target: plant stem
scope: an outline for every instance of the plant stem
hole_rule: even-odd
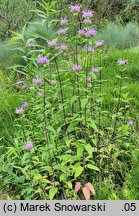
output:
[[[64,96],[62,88],[62,83],[59,70],[57,62],[57,60],[55,57],[55,61],[56,69],[58,74],[58,78],[60,86],[60,91],[61,95],[62,105],[63,112],[65,125],[66,125],[66,116],[65,111],[64,100]]]
[[[101,165],[100,161],[101,161],[100,155],[101,141],[100,133],[101,129],[101,114],[100,109],[98,114],[99,116],[98,117],[99,123],[99,127],[98,142],[98,153],[99,151],[98,160],[98,167],[100,171],[98,177],[98,181],[100,184],[101,180]],[[100,87],[99,91],[100,89],[100,96],[102,92],[102,77],[101,68],[100,70],[100,74],[99,79]],[[101,57],[101,53],[100,51],[100,56],[99,60],[100,60],[99,64],[100,68],[102,63]]]

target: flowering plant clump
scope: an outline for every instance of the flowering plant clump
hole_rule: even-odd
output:
[[[12,188],[17,187],[21,199],[87,199],[85,200],[98,198],[103,191],[102,187],[104,182],[113,182],[114,188],[120,188],[117,184],[118,178],[124,178],[122,170],[126,168],[122,161],[124,157],[128,165],[131,158],[132,142],[137,141],[134,135],[135,125],[135,121],[130,104],[132,100],[126,92],[124,85],[125,81],[124,73],[128,68],[128,60],[124,60],[119,57],[119,61],[107,61],[104,57],[106,52],[108,56],[107,48],[103,40],[99,41],[95,41],[95,37],[97,33],[95,18],[95,12],[88,8],[81,5],[73,5],[67,6],[66,17],[63,11],[61,13],[53,7],[56,2],[51,3],[44,2],[39,5],[44,7],[36,12],[45,24],[43,30],[36,29],[36,33],[32,33],[29,41],[33,40],[35,45],[29,47],[32,49],[27,49],[27,44],[26,37],[22,44],[22,50],[24,50],[23,57],[27,63],[19,70],[17,65],[17,75],[14,87],[16,86],[15,91],[19,105],[14,105],[15,127],[19,130],[14,134],[13,147],[9,151],[10,162],[14,163],[14,167],[9,173],[13,172],[9,181],[13,183]],[[112,70],[108,71],[106,65],[112,63]],[[115,86],[113,86],[111,80],[115,76]],[[112,93],[109,95],[109,88],[112,86]],[[116,70],[116,76],[112,71]]]

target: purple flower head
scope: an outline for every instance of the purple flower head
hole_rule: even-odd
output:
[[[30,150],[34,147],[34,143],[31,141],[30,141],[25,144],[25,148],[26,150]]]
[[[58,34],[61,35],[62,34],[66,34],[67,33],[67,29],[63,29],[65,28],[61,29],[63,28],[59,29],[58,31]]]
[[[51,84],[53,85],[57,84],[57,80],[51,80]]]
[[[15,112],[16,114],[20,114],[24,112],[24,111],[22,107],[20,108],[16,108]]]
[[[49,63],[49,60],[47,56],[42,56],[38,58],[37,61],[38,64],[42,64]]]
[[[91,24],[92,22],[93,21],[89,19],[85,19],[83,22],[86,24]]]
[[[95,101],[98,105],[101,101],[99,99],[96,99]]]
[[[128,64],[128,60],[126,60],[118,59],[117,63],[120,65],[127,65]]]
[[[94,52],[94,48],[92,46],[88,46],[90,47],[87,47],[87,51],[90,52]]]
[[[60,25],[64,25],[68,23],[68,19],[65,17],[66,18],[61,18],[60,23],[62,24]]]
[[[21,87],[22,89],[26,89],[27,87],[26,83],[25,85],[24,83]]]
[[[92,17],[94,15],[94,11],[90,10],[86,11],[83,11],[82,13],[82,17],[85,18]]]
[[[55,46],[55,45],[58,43],[54,40],[50,41],[47,41],[48,46],[51,47]]]
[[[73,71],[80,71],[81,70],[81,66],[79,65],[74,65],[72,68]]]
[[[38,79],[34,79],[34,83],[37,85],[44,83],[43,82],[43,78],[36,78]]]
[[[38,92],[38,96],[40,97],[44,97],[44,92]]]
[[[133,125],[135,123],[131,120],[130,120],[126,123],[129,125]]]
[[[100,47],[104,45],[104,41],[95,41],[95,43],[96,47]]]
[[[92,71],[95,73],[97,73],[101,70],[97,67],[93,67],[95,68],[92,68]]]
[[[85,34],[85,30],[83,29],[79,29],[78,32],[79,35],[84,35]]]
[[[29,105],[28,102],[25,102],[21,107],[24,109],[28,108]]]
[[[81,6],[79,5],[72,5],[69,7],[71,12],[75,12],[79,13],[81,8]]]
[[[59,49],[62,51],[64,51],[68,50],[68,46],[66,44],[62,44]]]
[[[93,36],[96,35],[97,32],[96,29],[92,28],[94,29],[88,29],[90,30],[86,31],[84,35],[87,37],[89,36]]]
[[[87,80],[88,82],[92,81],[92,77],[87,77]]]

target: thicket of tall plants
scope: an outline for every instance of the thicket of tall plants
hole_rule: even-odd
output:
[[[135,99],[130,96],[125,81],[127,79],[126,72],[130,66],[130,61],[119,56],[112,66],[115,72],[115,84],[113,88],[112,96],[109,102],[110,106],[105,102],[106,94],[105,90],[111,81],[111,75],[105,79],[105,69],[102,65],[102,60],[104,55],[107,51],[104,41],[95,41],[94,37],[97,33],[96,25],[94,21],[95,13],[88,8],[84,8],[80,5],[71,5],[68,9],[67,18],[62,16],[57,18],[60,12],[54,9],[56,2],[48,3],[44,1],[39,5],[44,9],[36,10],[36,12],[47,29],[41,30],[37,27],[37,31],[26,38],[26,25],[20,34],[15,32],[11,40],[11,44],[19,44],[14,49],[18,52],[22,53],[21,57],[22,61],[14,65],[10,68],[14,73],[13,81],[16,80],[12,85],[12,89],[19,100],[15,104],[11,118],[14,118],[15,133],[13,135],[11,144],[6,146],[1,157],[1,167],[0,169],[4,185],[15,191],[18,199],[107,199],[126,198],[117,193],[122,187],[125,192],[130,193],[124,185],[126,181],[127,174],[132,167],[132,152],[138,149],[138,138],[136,132],[136,110],[133,106]],[[132,199],[138,199],[138,194],[133,193]],[[136,169],[133,164],[133,173]]]
[[[2,40],[2,41],[10,38],[12,34],[12,31],[19,31],[23,27],[26,22],[28,22],[34,18],[34,16],[31,10],[35,9],[36,1],[30,0],[0,0],[0,40]]]

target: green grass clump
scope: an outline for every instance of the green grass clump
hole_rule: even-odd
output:
[[[105,42],[109,47],[110,48],[127,49],[139,45],[139,27],[137,23],[133,23],[131,22],[127,24],[124,27],[123,25],[112,22],[110,22],[100,31],[96,37],[96,39],[100,39],[105,41]]]

